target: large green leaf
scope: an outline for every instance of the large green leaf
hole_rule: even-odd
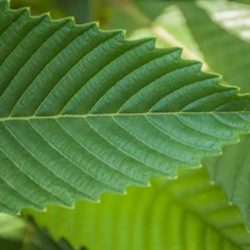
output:
[[[0,80],[0,128],[1,132],[0,175],[0,211],[9,212],[16,212],[25,207],[44,208],[49,202],[71,206],[77,199],[97,200],[102,193],[113,192],[123,192],[128,185],[146,185],[151,176],[161,176],[176,177],[176,169],[199,167],[201,158],[208,156],[221,154],[221,145],[238,141],[237,134],[249,132],[250,110],[250,99],[248,95],[238,95],[238,89],[219,85],[217,76],[205,74],[200,71],[201,64],[196,62],[181,60],[179,49],[154,49],[154,40],[148,39],[128,42],[121,31],[105,32],[99,30],[95,24],[76,26],[71,19],[52,21],[48,16],[30,17],[27,9],[10,10],[5,1],[1,1],[0,32]]]
[[[250,234],[246,232],[241,217],[237,208],[229,205],[222,191],[217,187],[210,184],[204,169],[190,171],[182,174],[178,180],[172,181],[160,180],[154,181],[152,187],[148,188],[129,188],[127,196],[121,197],[113,195],[108,195],[104,196],[100,204],[93,204],[85,202],[77,202],[75,210],[64,209],[54,206],[49,207],[46,213],[41,213],[29,211],[41,225],[46,225],[55,237],[65,236],[75,247],[85,244],[90,250],[101,250],[105,249],[114,250],[136,250],[140,249],[161,250],[234,250],[238,249],[245,250],[250,249]]]

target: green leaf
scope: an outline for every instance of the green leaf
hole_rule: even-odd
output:
[[[69,206],[79,199],[97,200],[102,193],[122,193],[128,185],[147,185],[151,176],[161,176],[176,177],[176,169],[200,167],[201,158],[220,154],[222,144],[238,142],[238,134],[249,132],[250,110],[250,95],[238,95],[238,88],[219,85],[218,77],[200,72],[201,63],[180,59],[180,49],[155,49],[153,39],[126,41],[122,31],[103,32],[99,30],[95,24],[76,26],[72,19],[53,21],[46,15],[31,18],[27,9],[9,10],[4,1],[1,5],[2,12],[0,18],[0,95],[0,128],[1,132],[0,175],[0,212],[17,212],[24,207],[44,208],[49,202]]]
[[[238,250],[236,249],[246,250],[250,249],[250,234],[246,232],[241,217],[237,208],[229,205],[222,191],[217,187],[210,184],[204,169],[188,171],[181,174],[179,179],[174,181],[160,180],[155,180],[150,188],[129,188],[127,196],[121,197],[113,195],[108,195],[104,196],[100,204],[93,204],[86,202],[78,202],[73,210],[65,209],[54,206],[50,206],[46,213],[41,213],[29,211],[25,211],[25,213],[31,213],[40,224],[47,226],[55,238],[63,236],[76,247],[85,244],[89,249],[96,250],[108,249],[111,250],[136,250],[140,249],[163,250],[182,250],[186,249],[195,250]]]

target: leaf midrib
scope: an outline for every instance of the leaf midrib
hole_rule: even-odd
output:
[[[123,117],[144,116],[168,116],[172,115],[176,116],[181,115],[216,115],[214,114],[228,115],[243,114],[250,115],[250,111],[246,110],[241,111],[195,111],[189,112],[185,111],[169,112],[153,112],[131,113],[98,113],[78,114],[74,114],[54,115],[50,115],[28,116],[12,116],[0,117],[0,122],[15,120],[40,120],[53,119],[70,118],[74,118],[103,117]]]

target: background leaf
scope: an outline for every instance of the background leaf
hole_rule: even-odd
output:
[[[25,235],[26,225],[26,223],[21,219],[14,216],[4,214],[0,214],[0,226],[1,224],[0,231],[0,245],[2,250],[20,250],[22,247],[22,241]]]
[[[31,12],[34,16],[35,15],[41,14],[49,11],[52,17],[55,18],[62,18],[66,16],[74,16],[75,20],[80,23],[85,22],[92,20],[91,17],[91,13],[90,8],[91,10],[90,1],[88,0],[74,0],[73,2],[70,0],[38,0],[34,1],[30,0],[11,0],[11,7],[15,9],[17,8],[29,6],[31,8]]]
[[[206,62],[211,66],[211,68],[222,74],[226,82],[237,84],[243,92],[249,91],[249,84],[250,74],[248,69],[250,65],[250,60],[249,51],[250,45],[248,41],[244,40],[235,33],[234,34],[233,29],[227,30],[220,23],[214,21],[208,12],[208,8],[204,9],[197,5],[192,6],[184,4],[180,5],[190,30],[200,49],[205,57]],[[220,16],[228,14],[240,15],[243,10],[245,17],[250,17],[250,8],[247,6],[225,4],[221,4],[216,6],[217,11],[213,10],[214,15]],[[232,17],[231,23],[237,24],[237,19]],[[190,10],[191,6],[194,11],[194,15],[190,16]],[[208,36],[213,37],[206,42]],[[245,19],[241,17],[240,19],[242,23]],[[225,20],[230,21],[230,17]],[[250,30],[249,25],[246,29]],[[211,8],[213,5],[207,5]],[[242,31],[237,33],[241,35]],[[235,7],[238,6],[238,9]]]
[[[93,204],[85,202],[78,202],[74,210],[64,209],[51,205],[46,213],[42,213],[27,211],[25,213],[31,213],[41,225],[46,225],[55,237],[64,236],[76,247],[83,244],[93,250],[105,249],[116,250],[131,250],[144,249],[161,250],[165,249],[172,250],[176,249],[181,250],[187,249],[194,250],[198,249],[211,250],[223,250],[250,249],[250,238],[244,227],[242,220],[237,208],[229,205],[222,191],[217,187],[210,184],[204,169],[182,172],[179,179],[174,181],[159,180],[155,180],[150,188],[129,188],[127,196],[121,197],[113,195],[105,195],[100,204]]]
[[[19,217],[5,214],[0,214],[0,222],[1,226],[0,233],[0,242],[1,250],[39,250],[43,249],[50,250],[73,250],[73,249],[66,240],[60,237],[58,242],[54,241],[48,231],[44,229],[39,228],[31,219],[25,220]],[[86,248],[81,248],[82,250]]]

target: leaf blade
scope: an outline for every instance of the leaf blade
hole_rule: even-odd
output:
[[[1,198],[6,204],[1,209],[6,212],[17,212],[24,207],[32,207],[43,209],[49,203],[58,203],[62,205],[71,206],[78,199],[98,200],[102,193],[122,193],[128,185],[147,185],[150,177],[166,175],[171,178],[175,178],[177,169],[199,167],[201,159],[207,156],[219,154],[223,144],[237,142],[239,134],[248,133],[249,125],[247,119],[250,109],[250,97],[237,94],[239,89],[220,85],[218,77],[201,72],[201,63],[180,59],[180,49],[156,49],[152,39],[133,41],[126,41],[121,31],[104,32],[99,30],[95,24],[76,26],[71,19],[52,21],[48,16],[30,17],[26,9],[16,10],[5,10],[7,29],[2,34],[2,49],[7,48],[8,53],[1,62],[0,71],[1,79],[0,114],[1,144],[1,185],[4,192],[0,193]],[[185,129],[179,134],[173,128],[181,126]],[[191,143],[189,132],[191,132],[197,139]],[[14,43],[7,43],[12,35]],[[201,141],[204,149],[199,149]],[[237,118],[240,114],[244,119]],[[27,54],[27,48],[31,48]]]

